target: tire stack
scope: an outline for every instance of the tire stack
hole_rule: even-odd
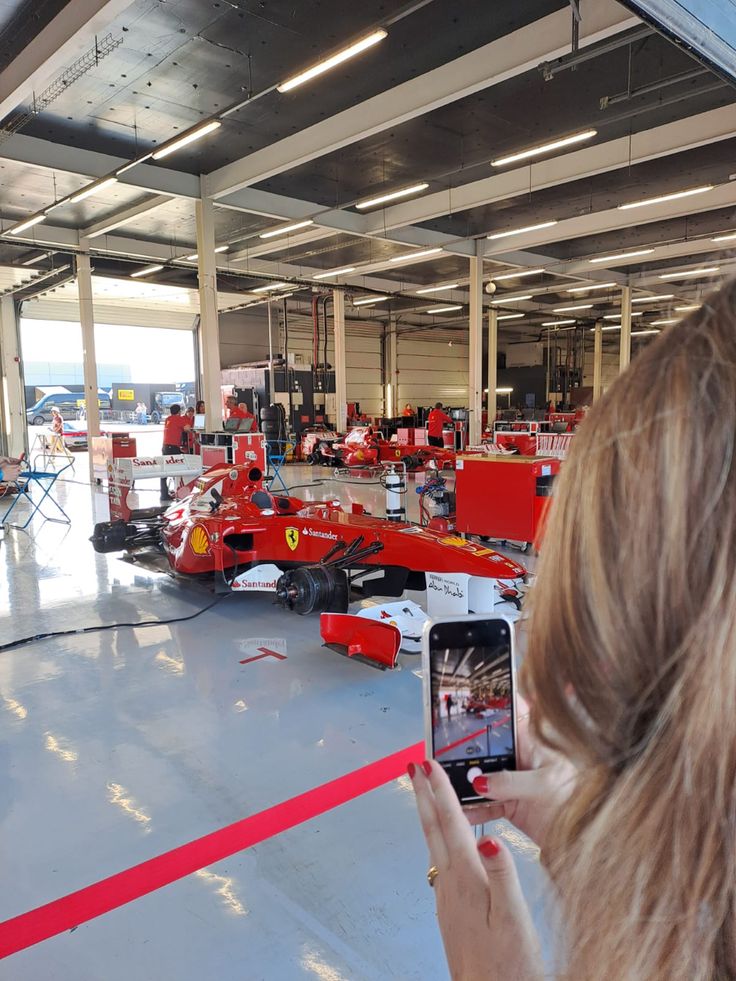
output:
[[[264,436],[266,443],[278,445],[286,440],[286,427],[284,410],[282,406],[277,404],[273,404],[269,406],[261,408],[260,412],[261,430]]]

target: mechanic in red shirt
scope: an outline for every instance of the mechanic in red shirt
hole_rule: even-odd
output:
[[[446,424],[454,425],[452,420],[443,410],[443,403],[437,402],[434,408],[430,411],[427,422],[428,444],[437,447],[443,447],[443,436],[442,438],[443,426]]]
[[[182,454],[182,442],[184,435],[192,429],[187,417],[181,414],[181,405],[175,404],[170,407],[170,414],[164,421],[162,455],[177,454]],[[173,499],[169,491],[166,478],[161,478],[161,500],[169,500]]]
[[[255,416],[249,411],[244,403],[238,404],[235,396],[228,396],[226,400],[226,405],[228,414],[227,419],[253,419],[254,423],[252,428],[254,432],[257,428],[255,421]]]

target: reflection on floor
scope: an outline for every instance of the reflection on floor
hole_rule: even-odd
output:
[[[423,737],[420,665],[417,656],[401,655],[401,671],[382,673],[322,648],[317,620],[278,613],[268,596],[231,596],[193,621],[64,636],[0,654],[0,920],[29,910],[409,746]],[[408,778],[402,778],[127,905],[0,962],[0,978],[15,981],[170,981],[288,979],[432,981],[446,977],[431,891],[426,884],[427,855],[418,827]],[[95,555],[88,541],[94,519],[105,515],[105,499],[80,483],[59,485],[60,500],[73,519],[70,527],[33,522],[27,534],[11,530],[0,544],[0,644],[45,631],[177,617],[197,611],[214,598],[207,584],[184,583],[111,556]],[[500,822],[493,831],[511,843],[525,890],[541,923],[543,884],[535,849],[511,827]],[[385,503],[381,487],[332,481],[298,491],[305,497],[361,501],[379,515]],[[286,471],[291,485],[331,475],[293,466]],[[254,657],[262,647],[286,657]],[[416,515],[413,483],[407,498]]]
[[[443,762],[481,756],[505,756],[513,752],[513,742],[509,712],[505,710],[488,710],[484,715],[467,714],[461,710],[453,713],[449,719],[444,713],[435,727],[435,752],[442,756]]]

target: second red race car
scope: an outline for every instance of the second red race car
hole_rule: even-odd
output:
[[[424,468],[430,463],[440,470],[455,469],[456,454],[452,449],[422,445],[408,445],[386,440],[380,431],[375,431],[370,427],[358,427],[349,431],[342,441],[320,442],[312,456],[312,461],[339,467],[362,468],[377,466],[387,463],[404,463],[408,472]]]

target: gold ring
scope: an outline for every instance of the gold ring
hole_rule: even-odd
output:
[[[430,887],[434,888],[435,881],[439,874],[439,869],[435,866],[431,866],[427,873],[427,880]]]

